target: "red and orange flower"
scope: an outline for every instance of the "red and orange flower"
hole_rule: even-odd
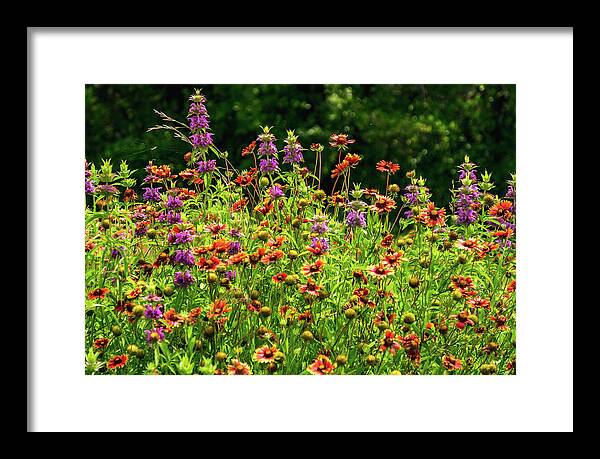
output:
[[[315,263],[308,265],[302,267],[302,271],[304,275],[309,276],[313,274],[316,274],[321,273],[323,268],[325,264],[322,260],[318,259]]]
[[[399,165],[395,163],[383,160],[380,160],[376,165],[376,170],[380,172],[389,174],[393,174],[397,173],[400,169]]]
[[[228,373],[230,375],[251,375],[252,371],[249,365],[238,360],[234,358],[227,367]]]
[[[255,350],[253,357],[254,360],[261,363],[267,363],[274,362],[275,358],[275,354],[279,351],[276,346],[270,346],[266,345]]]
[[[333,373],[337,365],[330,360],[327,356],[323,354],[319,354],[307,368],[308,372],[314,375],[325,375]]]
[[[380,263],[376,265],[371,267],[367,270],[368,274],[369,274],[376,277],[377,278],[382,279],[390,275],[394,274],[394,270],[388,265],[385,264],[381,262]]]
[[[447,370],[452,371],[458,370],[462,369],[462,364],[461,360],[456,358],[452,355],[444,355],[442,358],[442,364]]]
[[[118,355],[111,358],[107,363],[107,367],[112,370],[114,369],[121,368],[125,366],[128,360],[128,356],[125,354],[121,354],[123,355]]]

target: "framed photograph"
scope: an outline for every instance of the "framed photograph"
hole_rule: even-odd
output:
[[[28,382],[28,431],[242,431],[246,430],[301,431],[572,431],[572,291],[573,28],[545,30],[462,29],[302,30],[235,29],[127,30],[30,28],[28,32],[29,77],[28,110],[33,262],[30,267]],[[548,221],[561,208],[561,250],[553,250]],[[175,422],[167,426],[145,413],[150,403]],[[548,353],[540,343],[551,342],[560,320],[561,344]],[[496,408],[485,426],[473,413],[488,409],[492,399]],[[268,426],[252,420],[262,411],[270,413]],[[172,397],[186,403],[165,403]]]

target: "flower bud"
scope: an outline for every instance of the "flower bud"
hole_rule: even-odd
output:
[[[367,364],[370,365],[374,365],[377,363],[377,359],[375,355],[369,354],[366,359]]]
[[[259,314],[263,317],[268,317],[270,316],[272,312],[270,307],[266,306],[263,306],[260,310]]]
[[[461,264],[465,264],[467,261],[467,255],[464,253],[460,253],[457,258],[458,263]]]
[[[213,326],[211,325],[207,325],[203,330],[203,334],[205,337],[209,337],[213,336],[215,331]]]
[[[105,229],[109,229],[111,224],[110,219],[106,218],[101,221],[101,226]]]
[[[388,188],[388,192],[393,193],[397,193],[400,191],[400,187],[396,184],[390,184]]]
[[[162,288],[162,292],[165,296],[169,297],[173,295],[174,293],[174,289],[172,285],[166,285],[163,290]]]
[[[113,325],[111,328],[111,330],[112,334],[116,337],[120,336],[122,333],[121,327],[117,325]]]
[[[415,314],[411,312],[407,312],[403,314],[402,319],[405,324],[411,324],[415,322],[416,320]]]
[[[310,341],[314,339],[313,333],[308,330],[306,330],[301,334],[301,338],[305,341]]]
[[[355,309],[351,308],[344,310],[344,314],[347,319],[353,319],[356,317],[357,313]]]
[[[260,296],[260,292],[259,291],[254,289],[250,293],[250,299],[253,300],[258,300]]]
[[[143,316],[145,311],[145,310],[144,306],[140,305],[137,305],[133,307],[132,312],[134,316],[134,317],[139,318]]]
[[[420,281],[418,277],[413,275],[409,279],[409,286],[414,289],[418,288],[420,284]]]
[[[295,250],[290,250],[288,253],[288,258],[290,258],[292,260],[297,259],[299,255],[297,251]]]
[[[454,301],[458,301],[462,299],[463,297],[463,295],[460,289],[454,289],[452,293],[452,298]]]
[[[214,283],[218,282],[219,279],[217,274],[214,272],[209,272],[207,276],[207,281],[210,283]]]
[[[262,176],[259,181],[259,183],[260,187],[264,188],[268,186],[269,186],[270,182],[268,177],[264,176]]]
[[[348,357],[345,355],[341,354],[336,357],[336,362],[339,366],[343,366],[347,364],[348,360]]]
[[[222,362],[226,360],[227,356],[227,354],[223,352],[220,351],[216,353],[215,358],[217,361]]]
[[[487,375],[494,374],[497,372],[497,368],[495,364],[494,363],[490,363],[488,364],[482,364],[480,368],[480,370],[483,375]]]

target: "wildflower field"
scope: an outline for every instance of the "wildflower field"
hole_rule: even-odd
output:
[[[198,90],[190,96],[187,120],[179,121],[157,110],[162,123],[149,130],[168,130],[183,143],[179,170],[149,161],[143,183],[137,183],[126,160],[116,165],[109,160],[85,166],[85,374],[276,375],[491,375],[516,373],[516,176],[492,178],[492,171],[479,170],[475,158],[465,157],[449,186],[452,202],[440,203],[428,192],[426,172],[413,170],[393,161],[370,162],[368,152],[353,151],[353,133],[332,133],[329,138],[303,140],[290,129],[285,139],[276,139],[269,125],[233,153],[219,150],[210,128],[210,103]],[[364,188],[351,177],[357,167],[385,177],[385,189]],[[321,167],[324,149],[334,149],[339,161],[330,171]],[[255,166],[238,171],[230,161],[233,154],[251,158]],[[326,175],[334,185],[321,187]]]

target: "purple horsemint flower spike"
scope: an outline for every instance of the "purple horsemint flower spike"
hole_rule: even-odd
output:
[[[151,187],[149,188],[142,188],[144,189],[143,198],[145,201],[150,201],[159,202],[161,199],[160,195],[160,191],[161,187]]]
[[[273,185],[269,190],[268,192],[270,197],[273,199],[284,197],[285,195],[282,189],[279,185]]]
[[[346,217],[346,223],[349,227],[353,228],[360,227],[366,227],[366,213],[356,210],[350,210]]]
[[[216,168],[216,160],[208,160],[206,161],[202,161],[198,162],[198,172],[201,173],[206,173],[213,172]]]
[[[481,193],[478,184],[477,174],[475,170],[476,165],[470,162],[468,156],[465,156],[464,163],[459,166],[459,180],[461,185],[458,189],[454,191],[454,213],[458,224],[464,225],[468,226],[476,221],[478,217],[477,209],[478,207],[478,199]]]
[[[185,271],[184,273],[180,272],[175,272],[174,277],[174,284],[179,287],[187,287],[191,285],[195,282],[195,278],[193,276],[190,271]]]
[[[259,166],[260,172],[264,174],[274,172],[279,170],[279,165],[277,159],[273,157],[273,158],[260,159]]]
[[[185,265],[189,266],[193,266],[195,264],[195,260],[194,256],[190,250],[175,250],[173,257],[173,261],[176,263]]]
[[[155,305],[151,304],[147,304],[144,312],[144,316],[148,319],[158,319],[162,317],[163,315],[161,308],[162,308],[162,304],[157,304]]]

